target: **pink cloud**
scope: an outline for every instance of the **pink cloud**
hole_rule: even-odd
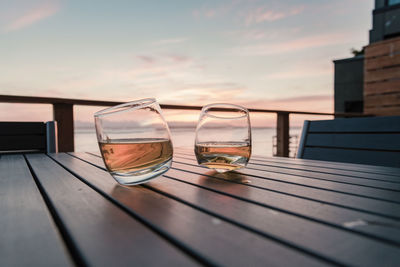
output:
[[[302,96],[290,97],[273,99],[253,100],[237,102],[249,108],[274,109],[279,110],[293,110],[304,111],[327,112],[333,112],[333,95],[306,95]]]
[[[53,15],[60,10],[60,5],[58,1],[47,1],[28,10],[16,16],[7,23],[3,28],[3,32],[10,32],[18,30],[27,27],[44,19]]]
[[[276,40],[286,38],[289,36],[297,36],[303,29],[303,27],[297,26],[298,27],[270,28],[266,29],[260,28],[253,28],[255,29],[247,28],[242,30],[230,31],[225,32],[226,36],[231,37],[240,38],[240,40],[246,40],[251,42],[265,40]]]
[[[267,55],[278,54],[296,51],[307,49],[348,43],[351,39],[349,33],[327,33],[329,34],[324,34],[305,37],[300,38],[284,42],[267,43],[263,44],[251,45],[234,48],[234,53],[237,54],[238,53],[242,55]]]
[[[187,39],[185,38],[171,38],[169,39],[164,39],[153,42],[152,45],[157,46],[170,45],[174,44],[178,44],[186,42]]]
[[[298,65],[300,66],[291,67],[290,69],[286,70],[269,73],[266,77],[269,79],[308,79],[311,77],[318,77],[322,76],[333,75],[333,70],[331,67],[323,66],[304,66]]]
[[[236,101],[236,99],[240,99],[246,89],[245,87],[239,84],[220,81],[218,82],[202,83],[182,84],[181,86],[172,92],[165,98],[165,102],[172,103],[182,104],[182,99],[188,102],[188,105],[203,105],[212,102],[219,102],[223,99],[224,101],[229,102]]]
[[[158,63],[159,65],[163,64],[174,63],[181,63],[190,62],[192,59],[189,57],[183,55],[173,54],[167,54],[165,55],[154,56],[144,55],[137,55],[136,58],[140,60],[143,63],[147,65],[155,63]]]
[[[153,63],[155,62],[155,58],[150,56],[142,55],[137,55],[136,57],[142,61],[142,62],[149,63]]]
[[[218,14],[221,14],[221,9],[219,8],[201,8],[203,9],[194,10],[193,13],[194,16],[197,17],[213,18],[214,17]],[[224,11],[223,9],[222,11]]]
[[[241,1],[239,1],[233,0],[218,6],[210,7],[203,6],[202,8],[198,8],[192,12],[195,18],[196,17],[204,17],[209,19],[212,18],[225,15],[235,10],[235,8],[240,7]]]
[[[285,9],[285,11],[282,11],[269,9],[265,7],[259,7],[252,11],[248,13],[245,19],[245,23],[246,25],[250,25],[260,23],[267,21],[274,21],[282,19],[291,16],[301,13],[304,9],[304,7],[300,6],[298,7],[294,7],[290,9]]]
[[[169,55],[168,57],[171,61],[180,63],[183,62],[187,62],[191,60],[189,57],[180,55]]]

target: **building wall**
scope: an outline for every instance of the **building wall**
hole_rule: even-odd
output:
[[[361,56],[356,57],[334,61],[335,68],[334,81],[334,91],[335,109],[335,113],[348,112],[363,112],[363,97],[364,75],[364,58],[365,57]]]
[[[400,115],[400,37],[373,43],[365,48],[364,81],[364,112],[368,114],[388,116],[396,115]]]

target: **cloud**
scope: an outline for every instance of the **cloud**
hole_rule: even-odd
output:
[[[164,39],[153,42],[152,45],[156,46],[160,46],[169,45],[178,44],[186,42],[188,40],[185,38],[171,38],[169,39]]]
[[[19,30],[27,27],[44,19],[53,15],[59,11],[60,5],[58,1],[47,1],[30,8],[27,10],[20,12],[23,14],[17,14],[13,16],[14,17],[8,20],[2,28],[3,32],[10,32]]]
[[[255,1],[238,1],[233,0],[218,6],[209,7],[205,7],[199,8],[193,11],[193,16],[197,18],[201,18],[212,19],[227,15],[228,15],[232,18],[237,18],[239,22],[243,22],[247,26],[264,22],[271,21],[275,21],[299,14],[305,9],[304,6],[289,6],[278,1],[273,1],[267,6],[265,5],[261,6]]]
[[[254,42],[256,41],[267,40],[274,41],[283,39],[289,36],[295,36],[299,34],[303,29],[303,27],[298,26],[294,27],[276,27],[264,29],[265,28],[246,28],[242,30],[229,31],[225,33],[227,37],[231,37],[238,38],[241,40]]]
[[[255,100],[249,100],[237,103],[250,108],[272,109],[281,110],[290,110],[324,112],[333,112],[333,95],[329,94],[323,95],[306,95],[291,97],[271,99]]]
[[[266,7],[259,7],[251,11],[246,15],[245,19],[245,23],[247,26],[260,23],[267,21],[274,21],[278,20],[301,13],[304,9],[303,5],[302,6],[294,7],[288,9],[286,7],[284,11],[270,9]]]
[[[316,77],[332,75],[334,73],[333,72],[332,68],[331,68],[316,66],[311,67],[307,66],[296,66],[295,68],[291,67],[290,69],[286,70],[269,73],[266,77],[266,78],[271,79],[275,79],[279,80],[284,79],[308,79],[312,77]]]
[[[246,89],[245,87],[239,84],[227,82],[219,81],[208,83],[201,83],[183,84],[175,90],[168,95],[164,100],[170,103],[177,103],[182,104],[182,99],[188,102],[188,105],[201,105],[206,104],[210,102],[221,101],[236,101],[241,98],[241,96]]]
[[[213,18],[217,16],[218,15],[222,15],[226,13],[230,8],[229,6],[219,6],[221,7],[208,8],[202,7],[204,8],[197,9],[193,11],[193,16],[197,18],[202,17],[209,18]]]
[[[148,63],[153,63],[155,62],[155,58],[150,56],[144,55],[137,55],[136,57],[143,62]]]
[[[299,38],[291,40],[284,42],[272,42],[261,44],[243,46],[234,48],[232,53],[249,56],[269,55],[286,53],[298,51],[313,48],[320,47],[329,46],[348,43],[351,39],[349,33],[329,33],[327,34],[323,34]]]

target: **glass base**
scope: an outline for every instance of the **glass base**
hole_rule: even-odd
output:
[[[225,172],[237,170],[246,167],[241,165],[227,164],[221,163],[207,162],[203,163],[199,162],[198,161],[199,165],[204,166],[210,169],[213,169],[219,173],[223,173]]]
[[[138,170],[140,171],[128,172],[110,172],[110,173],[117,182],[122,185],[129,186],[138,185],[147,182],[168,171],[171,166],[172,162],[172,159],[169,160],[164,162],[146,169]]]

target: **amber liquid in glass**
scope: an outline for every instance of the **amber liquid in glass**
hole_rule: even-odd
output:
[[[121,175],[125,175],[141,171],[150,172],[172,159],[173,150],[171,141],[166,139],[116,139],[109,142],[100,142],[99,144],[104,161],[107,168],[110,172]]]
[[[197,143],[195,146],[195,153],[199,164],[218,171],[219,172],[223,172],[237,169],[245,167],[250,157],[251,153],[251,144],[248,142],[229,142],[225,143]]]

